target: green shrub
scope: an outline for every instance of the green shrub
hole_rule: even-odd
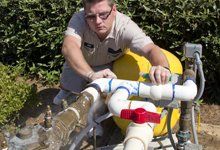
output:
[[[71,17],[72,13],[78,9],[79,1],[60,0],[4,0],[0,2],[0,21],[1,19],[0,28],[0,34],[4,36],[0,36],[0,49],[4,51],[0,55],[0,61],[4,63],[11,64],[18,62],[26,62],[26,67],[30,73],[38,74],[42,78],[47,78],[47,76],[51,77],[51,75],[55,78],[58,79],[60,71],[59,70],[63,63],[63,58],[60,54],[61,47],[63,36],[63,32],[65,31],[68,21]],[[50,71],[54,72],[50,75]]]
[[[182,46],[184,42],[199,43],[203,44],[203,58],[205,75],[207,82],[205,93],[206,99],[213,100],[220,102],[220,86],[220,79],[218,78],[220,75],[220,53],[219,49],[220,45],[220,0],[201,0],[197,1],[183,0],[124,0],[122,1],[116,0],[118,9],[128,15],[143,28],[146,33],[151,37],[156,44],[176,54],[182,50]],[[60,51],[63,38],[63,31],[65,31],[67,24],[73,13],[82,7],[81,0],[46,0],[2,0],[0,3],[0,17],[1,21],[0,26],[0,40],[0,49],[4,51],[0,55],[1,62],[10,63],[20,62],[25,60],[27,68],[32,73],[38,74],[42,78],[46,78],[51,82],[57,81],[63,61],[63,57],[60,55]]]
[[[13,67],[8,67],[1,64],[0,65],[0,126],[9,121],[7,119],[13,120],[14,117],[17,117],[17,112],[22,109],[25,103],[26,102],[31,100],[36,99],[36,89],[24,82],[22,78],[20,76],[19,78],[21,71],[22,73],[22,67],[17,66],[12,68]]]

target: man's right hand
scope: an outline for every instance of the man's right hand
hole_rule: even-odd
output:
[[[90,72],[87,77],[88,77],[88,79],[90,82],[100,78],[117,78],[117,76],[109,69],[105,69],[97,72]]]

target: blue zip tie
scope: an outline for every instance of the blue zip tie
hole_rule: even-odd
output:
[[[120,89],[124,89],[127,90],[128,94],[129,97],[131,93],[130,93],[129,89],[124,86],[119,86],[116,90]]]
[[[192,79],[194,78],[187,77],[185,81],[184,82],[186,82],[188,80],[190,80],[194,82],[195,84],[195,80]]]
[[[113,79],[113,78],[109,81],[108,85],[109,83],[109,92],[111,92],[111,86]]]
[[[98,92],[101,92],[101,89],[99,85],[95,83],[90,83],[92,84],[88,84],[85,88],[91,87],[95,88]]]
[[[175,95],[175,84],[172,84],[173,93],[171,101],[172,100],[173,102]]]

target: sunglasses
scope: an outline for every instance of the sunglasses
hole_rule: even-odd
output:
[[[86,13],[85,18],[90,21],[95,21],[97,16],[102,20],[106,20],[109,16],[111,14],[113,6],[112,8],[111,6],[111,10],[108,12],[103,12],[95,14],[87,14]]]

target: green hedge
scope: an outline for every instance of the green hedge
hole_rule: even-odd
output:
[[[12,64],[18,61],[21,62],[25,62],[27,67],[31,73],[38,74],[40,78],[45,78],[53,82],[55,78],[57,80],[60,72],[59,70],[61,67],[63,62],[63,58],[60,54],[61,46],[63,38],[63,33],[72,14],[74,12],[78,9],[79,1],[57,0],[2,0],[0,6],[0,18],[1,22],[0,27],[0,34],[4,36],[0,36],[0,49],[4,51],[0,55],[1,60],[3,63]]]
[[[12,67],[5,66],[0,63],[0,126],[9,121],[13,120],[13,118],[18,117],[16,112],[17,112],[22,109],[25,103],[29,103],[32,101],[36,100],[36,89],[29,85],[20,77],[20,73],[23,72],[21,67],[20,66]],[[8,120],[9,118],[10,116],[10,120]]]
[[[220,46],[220,1],[216,0],[201,0],[197,1],[181,0],[162,0],[164,1],[156,0],[115,0],[118,1],[117,9],[128,15],[143,28],[148,35],[153,39],[155,43],[164,48],[171,51],[172,53],[181,54],[182,45],[186,42],[199,43],[203,44],[203,58],[205,74],[207,84],[204,97],[210,101],[215,100],[216,102],[220,102],[220,88],[220,79],[218,78],[220,75],[220,54],[219,50]],[[4,36],[0,36],[0,48],[4,52],[0,54],[1,61],[5,63],[13,63],[17,61],[25,61],[29,71],[47,79],[52,82],[59,76],[61,66],[63,62],[60,52],[63,37],[63,33],[72,14],[80,8],[82,7],[80,0],[49,0],[45,1],[41,0],[21,0],[19,1],[3,0],[0,5],[0,11],[1,15],[0,34]]]

